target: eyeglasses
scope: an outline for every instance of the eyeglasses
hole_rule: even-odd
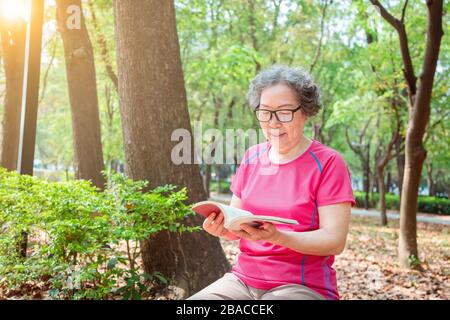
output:
[[[274,113],[276,118],[279,122],[285,123],[290,122],[294,119],[293,118],[295,112],[301,109],[301,106],[299,106],[295,109],[282,109],[274,111],[266,110],[267,109],[262,109],[258,106],[254,111],[257,119],[261,122],[269,122],[272,118],[272,117]]]

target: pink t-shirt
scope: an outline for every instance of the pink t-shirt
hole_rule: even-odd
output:
[[[266,142],[250,147],[247,151],[232,181],[230,189],[238,197],[242,200],[243,209],[259,215],[274,215],[297,220],[300,225],[276,225],[279,230],[303,232],[319,229],[318,207],[350,201],[353,207],[355,202],[352,190],[350,174],[345,162],[339,153],[317,141],[313,140],[309,148],[296,159],[284,164],[273,164],[269,159],[270,142]],[[240,249],[237,264],[232,268],[232,272],[248,285],[258,289],[268,290],[280,285],[291,284],[301,284],[314,290],[328,299],[339,299],[335,271],[332,267],[334,260],[334,256],[318,256],[302,254],[293,250],[264,241],[252,241],[240,239]]]

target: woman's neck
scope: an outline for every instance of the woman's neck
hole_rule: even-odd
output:
[[[269,153],[269,157],[272,162],[277,164],[281,164],[289,162],[295,159],[305,152],[309,147],[312,142],[312,140],[304,136],[303,135],[299,143],[297,144],[287,152],[285,153],[280,153],[274,148],[270,148]]]

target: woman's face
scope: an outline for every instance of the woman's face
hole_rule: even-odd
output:
[[[286,123],[279,122],[273,113],[270,122],[260,122],[261,127],[266,138],[277,151],[281,154],[287,153],[301,142],[305,123],[307,118],[302,109],[301,109],[294,113],[293,121]],[[271,110],[272,111],[283,109],[294,110],[299,106],[299,102],[295,93],[291,88],[284,84],[280,83],[262,90],[259,109]]]

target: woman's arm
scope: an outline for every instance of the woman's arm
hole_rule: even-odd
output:
[[[351,212],[351,203],[341,203],[318,208],[320,225],[318,230],[307,232],[301,232],[279,231],[274,239],[274,244],[280,245],[305,254],[323,256],[336,255],[340,254],[344,250],[348,231]]]
[[[258,229],[244,224],[240,225],[244,231],[240,231],[234,232],[240,236],[252,240],[264,240],[277,245],[283,246],[304,254],[323,256],[335,255],[339,254],[344,250],[348,231],[351,211],[351,204],[347,202],[327,206],[319,207],[319,229],[312,231],[303,232],[281,231],[277,230],[275,226],[269,223],[266,223]]]

